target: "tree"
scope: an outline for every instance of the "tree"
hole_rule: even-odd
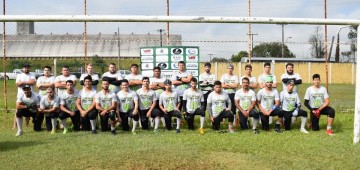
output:
[[[356,46],[357,42],[357,30],[358,26],[351,26],[350,32],[348,34],[348,38],[350,39],[351,43],[351,50],[352,52],[356,52],[357,50]]]
[[[212,58],[211,62],[228,62],[228,60],[224,58],[219,58],[215,57],[213,58]]]
[[[241,58],[245,57],[249,54],[245,51],[240,51],[238,54],[234,55],[232,55],[230,60],[233,62],[240,62],[241,60]]]
[[[282,43],[276,42],[272,42],[268,43],[262,43],[258,45],[253,48],[253,52],[254,56],[259,57],[282,57]],[[288,48],[284,43],[284,57],[287,58],[294,58],[296,57]]]
[[[323,42],[322,44],[323,36],[320,32],[321,30],[318,26],[314,32],[310,37],[309,39],[309,43],[311,43],[311,53],[312,57],[319,58],[324,58],[325,56],[325,50]]]
[[[97,55],[94,55],[92,59],[93,59],[93,65],[101,68],[102,73],[104,73],[104,69],[107,65],[103,59]]]

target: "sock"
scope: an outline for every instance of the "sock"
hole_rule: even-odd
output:
[[[155,118],[150,118],[150,126],[153,127],[154,127],[154,121],[153,123],[154,119]]]
[[[305,125],[307,120],[307,117],[301,117],[301,129],[305,129]]]
[[[18,118],[20,117],[16,117],[16,122],[18,129],[18,131],[22,131],[22,127],[23,119],[22,117]]]
[[[281,124],[280,120],[277,120],[276,124],[278,125],[279,124],[280,125]],[[269,124],[270,124],[270,123],[269,122]]]
[[[55,130],[57,125],[57,118],[51,118],[52,129]]]
[[[177,118],[177,125],[176,129],[180,129],[181,119],[179,118]]]
[[[115,128],[112,124],[111,127],[111,131],[115,130]]]
[[[259,119],[252,118],[253,124],[253,129],[256,129],[257,127],[257,126]]]
[[[90,120],[91,128],[92,130],[96,130],[96,119],[92,120]]]
[[[154,129],[157,130],[159,125],[160,118],[158,117],[156,117],[155,120],[155,124]]]
[[[166,126],[165,119],[164,117],[161,117],[161,120],[164,127]]]
[[[269,124],[272,124],[273,120],[273,116],[269,116]]]
[[[200,128],[203,128],[205,120],[205,117],[200,117]]]
[[[65,129],[67,129],[67,126],[66,119],[62,119],[61,121],[64,128]]]
[[[135,131],[138,121],[133,120],[133,127],[132,132],[136,132]]]
[[[327,131],[328,130],[332,129],[332,127],[328,125],[327,127]]]

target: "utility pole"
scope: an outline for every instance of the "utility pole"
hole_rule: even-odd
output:
[[[119,28],[118,26],[117,35],[118,49],[118,69],[120,69],[120,37]]]
[[[247,35],[251,36],[251,59],[253,56],[253,36],[255,35],[259,35],[257,34],[258,33],[254,34],[250,33],[252,34],[247,34]]]
[[[213,54],[208,54],[210,59],[209,63],[210,62],[211,62]]]
[[[162,29],[159,29],[156,31],[160,32],[160,47],[162,47],[162,32],[166,30]]]
[[[284,25],[288,25],[286,24],[281,24],[282,26],[282,58],[284,58]]]

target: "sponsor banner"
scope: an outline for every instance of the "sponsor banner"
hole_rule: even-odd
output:
[[[156,63],[156,66],[161,68],[161,70],[166,69],[170,69],[169,63],[165,62],[158,62],[160,63]]]
[[[189,62],[198,62],[199,59],[197,55],[187,55],[186,58],[186,60],[184,61]]]
[[[187,72],[193,75],[193,77],[197,77],[199,75],[198,70],[186,70]]]
[[[156,55],[167,55],[168,53],[168,48],[156,48]]]
[[[141,69],[144,70],[149,69],[153,69],[154,68],[154,64],[152,63],[141,63]]]
[[[186,69],[198,69],[199,67],[198,68],[198,63],[186,63]]]
[[[178,71],[176,70],[163,70],[165,71],[161,71],[163,78],[167,79],[171,79],[171,78],[175,71]]]
[[[154,54],[154,50],[151,48],[142,48],[141,51],[141,55],[153,55]]]
[[[165,56],[156,56],[156,62],[168,62],[169,58],[168,60],[169,57],[167,55]]]
[[[189,55],[189,54],[192,55],[197,55],[198,53],[198,49],[196,48],[186,48],[186,54]]]
[[[171,61],[174,62],[183,61],[184,60],[183,55],[172,55],[171,57]]]
[[[178,67],[178,63],[171,63],[171,69],[176,69],[177,71]]]
[[[180,54],[183,54],[183,48],[171,48],[171,54],[178,54],[176,55]]]
[[[153,62],[154,61],[154,57],[152,56],[141,56],[141,62]]]

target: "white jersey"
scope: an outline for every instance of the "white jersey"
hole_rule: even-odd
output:
[[[64,105],[64,106],[67,110],[72,111],[78,110],[76,106],[76,101],[78,97],[79,93],[79,91],[75,89],[74,90],[73,94],[70,94],[66,91],[64,92],[60,98],[60,105]]]
[[[179,96],[183,96],[184,91],[190,87],[189,83],[184,83],[177,85],[173,85],[176,91],[178,92]],[[186,78],[190,75],[191,75],[190,73],[186,72],[182,72],[182,73],[178,71],[175,71],[171,78],[171,81],[177,80],[178,76],[180,78]]]
[[[222,76],[220,80],[223,83],[228,84],[239,83],[239,79],[237,75],[233,74],[232,76],[227,75],[229,74],[226,74],[222,75]],[[224,89],[226,88],[222,89],[229,94],[235,93],[236,89],[237,88]]]
[[[79,80],[82,81],[84,81],[84,78],[89,75],[91,76],[92,80],[93,81],[97,81],[95,80],[99,81],[99,75],[94,73],[90,75],[90,74],[84,73],[86,74],[83,74],[81,75]],[[97,90],[97,85],[92,85],[92,89],[95,90]]]
[[[137,96],[138,94],[139,108],[141,110],[146,110],[150,109],[151,106],[154,101],[155,103],[157,99],[156,97],[156,93],[152,90],[150,89],[146,92],[144,92],[142,88],[136,91]]]
[[[165,78],[157,78],[153,77],[151,78],[150,79],[150,84],[163,83],[165,80]],[[160,94],[164,92],[164,89],[162,88],[158,88],[160,89],[154,90],[156,94],[156,100],[159,100]]]
[[[262,107],[266,110],[271,110],[274,105],[276,100],[279,100],[279,94],[277,90],[273,88],[270,92],[267,92],[265,88],[264,88],[260,90],[259,91],[257,94],[257,100],[260,101]]]
[[[55,77],[53,76],[48,77],[44,76],[42,76],[38,78],[36,83],[37,85],[44,84],[54,84],[55,80]],[[46,89],[39,89],[39,92],[38,93],[40,97],[42,97],[46,95]]]
[[[234,99],[237,100],[239,100],[239,104],[242,109],[244,110],[248,110],[251,105],[252,102],[256,101],[256,96],[254,91],[250,89],[249,90],[249,91],[245,93],[243,90],[244,89],[240,89],[236,91]]]
[[[26,74],[24,73],[20,73],[22,74],[18,74],[16,78],[16,83],[17,83],[21,81],[26,81],[33,80],[37,81],[36,80],[35,76],[31,73]],[[21,96],[19,95],[23,94],[23,92],[22,87],[24,86],[20,86],[19,88],[18,86],[17,96]],[[31,91],[33,91],[33,87],[31,86],[30,85]]]
[[[218,116],[225,108],[226,110],[226,104],[232,103],[228,95],[229,94],[223,91],[222,90],[221,94],[218,94],[214,91],[210,93],[207,99],[207,102],[208,104],[211,103],[211,107],[212,115],[214,118]]]
[[[123,78],[121,74],[119,73],[115,73],[113,74],[109,72],[107,72],[103,74],[102,77],[116,78],[116,80],[123,80]],[[110,84],[109,86],[109,90],[114,93],[116,94],[116,93],[120,91],[120,87],[118,86],[117,86]]]
[[[68,80],[76,81],[77,79],[75,75],[70,75],[66,77],[64,75],[60,75],[55,78],[55,82],[66,82]],[[59,96],[63,96],[61,95],[65,92],[63,91],[66,91],[66,88],[57,88],[57,95]]]
[[[46,109],[59,108],[60,100],[61,99],[57,96],[53,96],[55,97],[50,101],[48,100],[48,96],[46,95],[47,96],[43,96],[40,101],[40,109],[44,109],[42,110]]]
[[[291,75],[290,75],[286,73],[281,75],[281,80],[285,78],[290,79],[301,80],[301,78],[299,74],[295,73],[294,73]],[[294,85],[293,90],[293,91],[298,92],[298,85]],[[283,90],[287,90],[286,85],[284,82],[282,82],[283,86]]]
[[[111,107],[113,103],[117,102],[116,94],[110,91],[108,93],[104,93],[104,91],[102,90],[96,94],[95,97],[95,102],[100,104],[100,105],[103,109],[107,109]]]
[[[242,76],[239,81],[241,86],[242,84],[242,79],[246,77],[249,78],[249,84],[252,84],[257,82],[256,77],[252,76],[250,78],[246,76]]]
[[[22,103],[26,105],[28,109],[32,112],[36,112],[35,107],[35,106],[39,106],[40,104],[40,98],[37,94],[32,92],[31,97],[29,98],[25,96],[27,95],[23,94],[20,94],[17,98],[16,102]]]
[[[201,90],[197,89],[194,91],[190,88],[186,90],[185,89],[183,96],[183,100],[186,100],[186,105],[187,113],[194,113],[196,109],[200,108],[201,106],[201,102],[204,102],[204,98],[203,93]]]
[[[213,85],[216,80],[216,75],[214,74],[203,72],[205,73],[200,74],[199,78],[199,82],[205,82]],[[213,87],[210,85],[204,85],[200,84],[200,88],[203,92],[204,94],[208,92],[209,91],[213,90]]]
[[[89,91],[85,91],[85,89],[82,89],[79,93],[78,98],[81,102],[81,106],[83,110],[88,110],[91,105],[93,104],[94,98],[96,94],[96,91],[94,90]]]
[[[306,91],[304,99],[307,100],[309,100],[309,105],[310,103],[311,108],[319,108],[325,103],[325,99],[328,98],[329,98],[329,96],[325,87],[321,86],[318,89],[313,86],[310,86]]]
[[[159,105],[161,105],[168,111],[166,112],[170,112],[176,109],[177,107],[178,102],[180,102],[180,97],[176,91],[172,91],[169,95],[167,92],[162,93],[160,96]]]
[[[126,78],[129,82],[133,80],[139,80],[141,81],[143,77],[141,74],[133,75],[134,74],[129,74],[125,76],[125,80]],[[137,85],[133,86],[129,86],[129,88],[133,91],[135,91],[141,88],[143,86],[141,85]]]
[[[272,76],[273,82],[273,83],[277,83],[276,76],[271,74],[267,75],[269,74],[263,74],[265,73],[261,74],[258,78],[258,83],[265,83],[265,78],[270,76],[271,78]]]
[[[134,109],[135,105],[134,100],[138,100],[138,96],[137,95],[134,91],[130,90],[126,93],[122,92],[124,91],[119,91],[117,94],[118,102],[120,106],[120,112],[125,113],[126,113],[131,110]]]
[[[292,111],[300,106],[301,103],[298,95],[297,92],[293,91],[290,95],[287,90],[283,90],[285,91],[280,92],[280,98],[281,106],[282,110],[287,111]]]

